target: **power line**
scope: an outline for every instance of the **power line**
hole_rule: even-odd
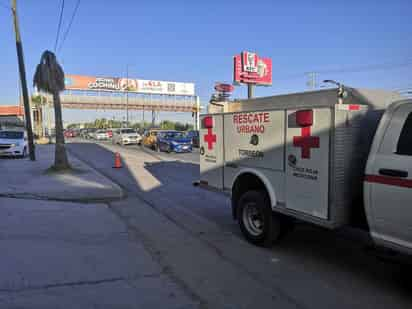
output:
[[[56,52],[57,45],[60,34],[61,27],[63,16],[64,7],[65,1],[63,0],[62,1],[60,13],[59,21],[57,30],[55,42],[54,47],[54,51]]]
[[[62,48],[69,33],[75,17],[80,4],[80,0],[78,0],[76,4],[75,8],[72,15],[68,26],[64,34],[63,39],[58,50],[60,51]]]

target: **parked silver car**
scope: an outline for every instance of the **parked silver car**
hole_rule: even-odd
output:
[[[108,130],[96,130],[98,131],[94,132],[94,139],[99,140],[107,140],[109,139],[109,135],[107,131]]]

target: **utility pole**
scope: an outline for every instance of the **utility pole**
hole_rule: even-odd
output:
[[[155,127],[156,115],[156,114],[155,110],[152,110],[152,119],[151,126],[154,127]]]
[[[308,79],[306,83],[309,89],[314,90],[317,88],[317,79],[316,81],[317,73],[315,72],[308,72],[306,74],[308,78]]]
[[[143,108],[145,108],[143,104],[142,116],[143,128],[145,124],[145,109]]]
[[[22,44],[18,22],[16,0],[12,0],[12,11],[14,24],[16,45],[20,78],[21,82],[22,91],[24,107],[25,115],[25,120],[26,128],[28,136],[29,154],[31,161],[35,161],[35,154],[33,133],[32,129],[31,114],[31,109],[29,101],[24,61]]]
[[[127,84],[126,89],[126,127],[128,127],[129,122],[129,118],[128,101],[129,84],[129,67],[127,64],[126,73]]]

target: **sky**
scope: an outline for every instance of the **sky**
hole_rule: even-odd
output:
[[[233,56],[245,50],[256,52],[261,56],[273,58],[273,86],[256,88],[255,96],[265,96],[307,90],[305,72],[319,71],[318,80],[333,79],[351,86],[389,89],[412,88],[412,0],[373,1],[367,0],[326,1],[320,0],[260,1],[226,0],[191,1],[81,0],[73,25],[62,48],[58,51],[57,56],[66,73],[99,76],[125,76],[128,65],[130,77],[146,79],[186,82],[194,82],[202,105],[206,105],[216,81],[232,82]],[[54,50],[61,0],[18,0],[18,9],[27,73],[27,79],[31,89],[33,73],[44,49]],[[1,49],[0,66],[2,73],[0,104],[15,104],[18,100],[18,70],[11,14],[7,7],[10,1],[0,0],[0,43]],[[97,117],[122,117],[121,111],[113,114],[108,112],[64,110],[64,121],[69,122],[90,121]],[[61,39],[66,30],[77,0],[65,0]],[[160,118],[183,121],[192,121],[191,114],[161,113]],[[244,98],[247,92],[245,86],[237,86],[233,98]],[[138,121],[141,117],[141,112],[134,112],[131,119]]]

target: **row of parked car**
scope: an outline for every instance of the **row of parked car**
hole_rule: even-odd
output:
[[[145,132],[142,141],[143,145],[157,151],[174,152],[178,153],[183,152],[191,152],[194,147],[199,147],[199,136],[198,131],[191,131],[185,132],[170,130],[151,129]]]
[[[191,152],[194,147],[199,147],[199,132],[195,130],[184,132],[173,130],[152,129],[144,131],[141,135],[135,129],[129,128],[119,128],[117,129],[82,129],[78,132],[75,133],[67,131],[65,133],[66,137],[72,137],[79,136],[86,139],[92,139],[100,141],[105,140],[111,140],[113,144],[117,144],[123,146],[133,144],[143,145],[156,151],[175,152]]]

